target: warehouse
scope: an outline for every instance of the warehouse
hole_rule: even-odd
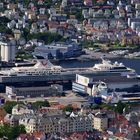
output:
[[[60,85],[50,85],[52,86],[48,86],[34,87],[18,87],[10,86],[6,86],[6,94],[7,94],[9,98],[14,97],[21,97],[26,98],[26,97],[30,98],[37,97],[46,97],[57,96],[61,96],[63,92],[63,87]]]

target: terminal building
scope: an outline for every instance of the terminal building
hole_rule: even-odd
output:
[[[93,98],[99,99],[105,102],[109,102],[116,103],[120,100],[124,102],[140,102],[140,78],[137,77],[133,78],[126,76],[101,76],[91,77],[83,75],[78,75],[77,73],[76,77],[76,81],[72,83],[72,90],[77,93],[81,93],[89,95],[92,99]]]
[[[10,86],[6,86],[6,94],[9,98],[13,99],[11,98],[19,98],[17,97],[26,98],[41,97],[46,97],[57,96],[61,96],[63,92],[63,87],[60,85],[57,84],[49,86],[31,87],[18,87]]]
[[[40,57],[52,59],[63,59],[68,58],[75,57],[79,56],[84,53],[81,46],[80,46],[74,42],[66,43],[61,43],[63,42],[59,43],[60,42],[56,43],[53,43],[49,45],[44,45],[36,47],[34,52],[33,55],[39,58]]]
[[[85,93],[89,93],[87,94],[92,95],[92,91],[93,85],[98,85],[96,84],[102,83],[102,85],[105,84],[107,85],[109,90],[114,91],[118,91],[129,88],[135,87],[139,87],[140,85],[140,78],[133,78],[125,76],[110,76],[112,75],[108,76],[92,76],[94,77],[82,75],[77,74],[76,76],[76,80],[77,81],[73,82],[72,87],[73,91],[75,91]]]

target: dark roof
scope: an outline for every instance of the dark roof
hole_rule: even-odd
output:
[[[109,75],[111,76],[107,75],[109,76],[93,76],[93,80],[92,81],[93,83],[96,82],[102,81],[106,83],[116,83],[119,82],[117,83],[124,82],[122,83],[127,82],[140,82],[140,79],[138,78],[128,78],[124,76],[113,76]],[[89,76],[84,76],[87,77]],[[91,78],[90,76],[89,78]]]

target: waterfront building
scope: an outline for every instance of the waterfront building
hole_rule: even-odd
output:
[[[82,48],[83,47],[81,47],[77,44],[73,42],[71,43],[53,43],[49,45],[45,45],[37,47],[36,46],[34,53],[32,54],[39,57],[40,56],[41,56],[45,58],[54,59],[61,59],[75,57],[79,56],[83,53]]]
[[[90,77],[92,76],[78,75],[77,73],[76,77],[76,81],[74,82],[73,82],[72,86],[72,90],[76,92],[86,93],[87,94],[92,95],[93,89],[95,84],[96,85],[100,83],[102,83],[102,88],[104,83],[106,85],[107,85],[109,90],[115,91],[116,90],[121,90],[134,87],[135,86],[139,87],[140,85],[140,78],[136,77],[122,76],[98,76],[94,77],[96,76]]]
[[[1,61],[7,62],[11,62],[15,60],[15,55],[16,47],[16,43],[13,39],[13,41],[5,42],[0,42],[1,56]]]
[[[9,98],[15,97],[18,98],[16,97],[21,97],[26,98],[26,97],[30,98],[35,97],[44,97],[57,96],[61,96],[63,91],[63,87],[60,85],[54,85],[50,86],[46,86],[32,87],[22,87],[10,86],[6,86],[6,93]]]

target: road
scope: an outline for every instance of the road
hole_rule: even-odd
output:
[[[103,58],[110,59],[114,59],[120,57],[120,56],[115,55],[108,53],[101,52],[97,52],[90,50],[86,49],[86,55],[83,55],[77,58],[80,60],[93,59],[99,59]]]

